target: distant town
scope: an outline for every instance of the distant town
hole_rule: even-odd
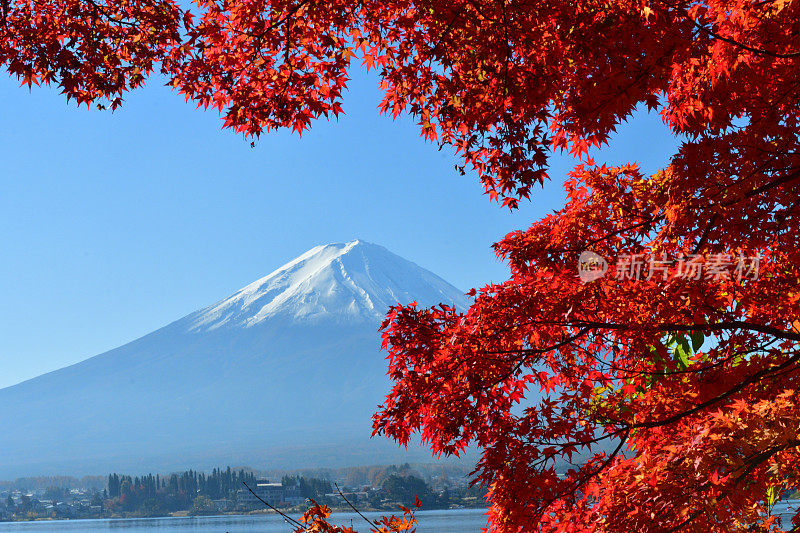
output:
[[[302,511],[311,499],[337,510],[351,510],[351,505],[362,511],[397,511],[399,506],[413,506],[419,497],[423,509],[485,508],[484,490],[470,485],[465,471],[459,468],[439,465],[403,465],[362,467],[282,473],[278,472],[261,472],[248,468],[214,469],[209,473],[190,470],[179,473],[133,476],[115,473],[101,477],[39,477],[0,482],[0,521],[12,521],[119,518],[265,513],[274,508],[284,511]]]

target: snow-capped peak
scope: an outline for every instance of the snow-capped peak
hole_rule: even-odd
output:
[[[331,319],[336,320],[380,320],[391,305],[417,300],[422,306],[448,303],[464,309],[469,302],[462,292],[434,274],[390,252],[384,247],[360,240],[356,240],[346,243],[335,243],[315,247],[262,278],[248,285],[227,298],[190,316],[190,331],[206,331],[222,327],[252,327],[270,318],[280,316],[295,321]]]

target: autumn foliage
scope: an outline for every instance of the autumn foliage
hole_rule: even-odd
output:
[[[800,130],[800,0],[589,0],[578,2],[558,0],[197,0],[192,5],[163,0],[5,0],[2,6],[0,61],[26,84],[53,83],[81,104],[119,105],[123,95],[157,70],[187,99],[220,110],[225,126],[250,137],[281,126],[303,132],[315,118],[339,115],[352,59],[380,73],[384,113],[414,115],[425,139],[455,148],[466,171],[474,171],[492,198],[513,209],[547,178],[548,155],[565,149],[578,160],[566,180],[567,202],[560,210],[501,240],[495,250],[510,266],[509,281],[478,290],[470,310],[393,308],[383,332],[394,386],[375,419],[375,431],[405,443],[417,432],[436,454],[458,454],[471,444],[482,450],[476,478],[490,487],[493,532],[783,531],[794,527],[772,516],[772,504],[800,484]],[[634,164],[611,168],[588,158],[636,109],[658,111],[668,127],[685,140],[665,168],[647,176]],[[577,275],[577,260],[585,250],[597,254],[610,264],[607,275],[585,284]],[[319,508],[306,518],[320,532],[327,515]]]
[[[290,525],[295,526],[294,533],[357,533],[353,527],[335,525],[330,523],[331,509],[310,500],[310,505],[301,518],[295,520],[287,515],[282,515]],[[373,533],[392,533],[413,532],[416,524],[416,519],[412,510],[402,507],[403,514],[399,517],[395,516],[383,517],[374,521],[361,514],[363,519]]]

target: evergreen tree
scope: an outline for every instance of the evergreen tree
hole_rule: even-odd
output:
[[[108,494],[111,499],[120,497],[120,477],[116,473],[109,475],[108,481]]]

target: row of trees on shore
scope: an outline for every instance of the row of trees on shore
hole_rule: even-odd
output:
[[[107,484],[108,496],[113,499],[128,498],[135,496],[146,498],[154,498],[159,492],[171,494],[201,494],[212,499],[228,498],[237,491],[243,487],[243,483],[253,484],[256,478],[254,474],[243,469],[233,471],[229,466],[226,470],[214,469],[210,474],[189,470],[182,473],[174,473],[167,476],[149,474],[141,477],[133,477],[114,473],[109,475]]]
[[[6,484],[0,494],[0,520],[13,520],[137,517],[153,517],[179,514],[202,515],[228,513],[245,513],[267,509],[250,498],[245,484],[253,489],[267,475],[245,468],[227,469],[214,469],[209,473],[192,470],[168,474],[149,474],[138,476],[114,473],[107,476],[104,483],[78,488],[70,486],[79,480],[52,478],[51,483],[63,481],[62,485],[44,485],[46,478],[39,480],[34,488],[23,479],[18,486]],[[467,486],[464,479],[456,480],[447,476],[445,470],[421,464],[419,470],[408,464],[387,466],[357,467],[329,472],[283,474],[279,481],[285,491],[336,509],[349,509],[348,501],[362,510],[396,510],[398,505],[410,507],[419,502],[424,509],[441,509],[485,506],[484,489]],[[270,504],[280,508],[295,511],[306,506],[297,507],[296,498],[289,503],[271,499]]]

